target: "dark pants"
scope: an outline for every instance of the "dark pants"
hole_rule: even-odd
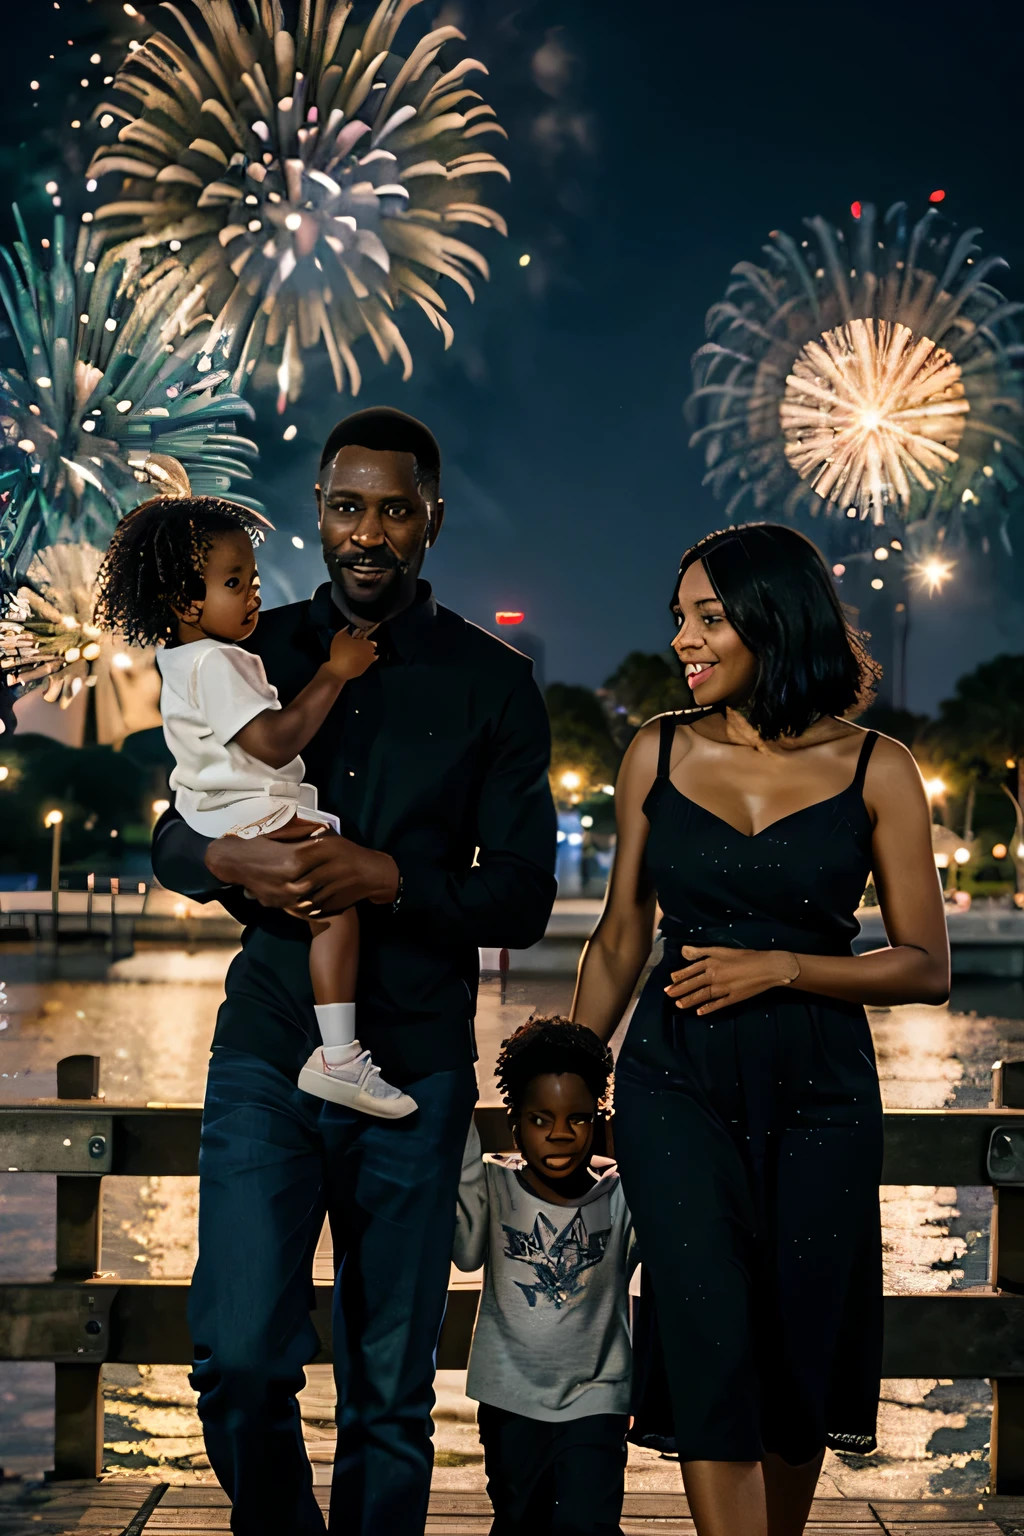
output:
[[[231,1529],[242,1536],[314,1536],[325,1529],[313,1492],[296,1397],[320,1344],[310,1316],[312,1261],[326,1211],[330,1218],[336,1269],[332,1326],[338,1433],[329,1530],[349,1536],[423,1536],[431,1474],[434,1353],[446,1302],[461,1161],[477,1088],[472,1066],[425,1077],[407,1086],[419,1110],[400,1122],[372,1118],[305,1095],[276,1067],[248,1053],[217,1048],[211,1061],[203,1120],[200,1162],[200,1255],[191,1290],[190,1321],[195,1357],[193,1383],[211,1465],[233,1503]]]
[[[625,1439],[628,1422],[626,1415],[596,1414],[561,1423],[531,1419],[481,1403],[477,1414],[488,1480],[487,1489],[495,1514],[490,1536],[619,1536],[627,1453]]]

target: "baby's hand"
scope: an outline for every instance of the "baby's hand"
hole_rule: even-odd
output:
[[[362,631],[353,632],[343,628],[336,633],[331,644],[330,657],[327,666],[332,676],[338,681],[346,682],[362,675],[377,659],[376,644]]]

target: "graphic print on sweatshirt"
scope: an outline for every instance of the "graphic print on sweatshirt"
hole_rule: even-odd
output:
[[[583,1275],[602,1260],[607,1247],[611,1229],[588,1233],[581,1211],[577,1211],[567,1225],[560,1231],[543,1212],[538,1213],[531,1233],[503,1224],[506,1241],[504,1258],[529,1265],[535,1276],[534,1282],[514,1281],[532,1309],[540,1298],[548,1302],[557,1310],[571,1306],[584,1294]]]

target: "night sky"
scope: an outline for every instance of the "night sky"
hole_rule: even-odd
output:
[[[479,86],[511,136],[504,153],[513,184],[486,177],[483,191],[509,222],[510,239],[484,235],[493,280],[480,286],[475,311],[456,292],[449,310],[457,336],[448,355],[422,316],[405,324],[417,365],[410,384],[360,351],[366,377],[357,404],[392,403],[426,419],[441,440],[449,521],[426,570],[443,601],[490,628],[497,608],[522,608],[547,647],[547,678],[599,685],[629,649],[660,650],[670,637],[667,598],[681,549],[721,522],[721,509],[701,485],[702,461],[689,447],[681,411],[707,307],[723,292],[733,263],[753,259],[774,226],[801,237],[801,218],[818,213],[840,222],[854,199],[924,211],[930,191],[945,189],[943,209],[956,224],[982,226],[981,246],[1011,262],[999,283],[1011,297],[1024,297],[1021,124],[1022,7],[1014,4],[709,5],[487,0],[425,1],[407,24],[415,34],[431,16],[458,21],[491,77]],[[261,559],[268,603],[307,594],[320,578],[311,493],[320,442],[350,402],[336,398],[327,368],[309,370],[305,400],[278,418],[270,400],[257,400],[263,500],[281,533]],[[59,16],[46,0],[4,10],[8,70],[0,123],[0,168],[36,232],[45,233],[48,140],[38,130],[68,115],[53,91],[32,108],[27,79],[53,70],[46,57],[74,15],[76,38],[100,15],[86,0],[63,0]],[[946,594],[913,607],[909,704],[929,710],[957,677],[998,650],[1024,651],[1024,608],[994,587],[985,566],[963,566]],[[291,534],[307,536],[303,552],[291,548]],[[280,436],[290,422],[300,429],[291,443]],[[67,166],[79,151],[61,140]]]

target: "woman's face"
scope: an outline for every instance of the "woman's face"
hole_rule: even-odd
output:
[[[702,707],[722,703],[740,709],[748,701],[756,680],[758,668],[756,657],[746,646],[728,619],[723,605],[716,595],[702,561],[696,560],[689,566],[682,577],[677,596],[677,611],[681,625],[671,644],[684,667],[686,678],[696,704]]]

